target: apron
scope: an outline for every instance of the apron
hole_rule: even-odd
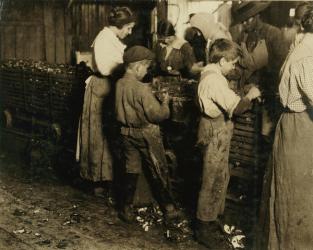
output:
[[[110,83],[107,77],[101,78],[92,75],[86,82],[86,88],[84,98],[84,103],[83,110],[79,125],[76,154],[76,158],[80,163],[80,171],[81,177],[94,182],[112,180],[112,158],[104,129],[103,128],[103,116],[105,116],[103,109],[103,102],[110,90]]]

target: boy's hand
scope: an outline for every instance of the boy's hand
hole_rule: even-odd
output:
[[[198,67],[204,67],[204,62],[202,61],[200,61],[196,63]]]
[[[245,84],[243,90],[245,95],[246,94],[249,92],[252,87],[257,87],[258,89],[258,86],[257,85],[253,83],[248,83],[250,84]]]
[[[261,96],[261,92],[260,91],[257,87],[253,86],[253,88],[252,86],[246,96],[246,97],[250,99],[248,100],[252,100],[257,98]]]
[[[164,103],[168,104],[170,101],[170,97],[168,93],[169,92],[166,92],[162,94],[163,98],[163,103]]]

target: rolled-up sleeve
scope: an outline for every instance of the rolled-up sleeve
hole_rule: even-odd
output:
[[[241,99],[235,92],[228,87],[228,83],[224,80],[226,82],[217,82],[213,85],[214,87],[214,91],[212,91],[212,99],[216,105],[223,109],[228,114],[230,118],[231,117],[236,107],[240,101]]]
[[[223,112],[227,113],[229,117],[232,117],[234,111],[241,99],[234,91],[229,88],[227,80],[223,76],[213,73],[201,80],[198,89],[198,100],[201,111],[210,117],[215,118],[222,114]]]

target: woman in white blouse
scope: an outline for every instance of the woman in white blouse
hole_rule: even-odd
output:
[[[80,161],[80,174],[83,179],[90,181],[94,184],[94,190],[96,195],[103,195],[111,202],[112,165],[112,158],[107,139],[108,134],[103,127],[103,121],[108,120],[107,115],[104,111],[104,101],[107,97],[110,91],[110,84],[111,75],[118,65],[123,64],[123,56],[126,46],[120,41],[131,33],[135,23],[135,19],[131,10],[126,7],[116,7],[111,10],[108,17],[108,26],[104,27],[99,33],[92,44],[93,50],[93,65],[94,75],[90,76],[86,81],[86,85],[83,109],[81,118],[78,138],[76,159]]]

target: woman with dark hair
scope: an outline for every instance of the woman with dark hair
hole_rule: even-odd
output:
[[[302,38],[289,54],[281,70],[281,77],[279,87],[280,100],[285,110],[281,116],[276,129],[275,138],[272,155],[273,159],[273,168],[271,188],[270,207],[270,229],[268,249],[278,250],[301,249],[312,249],[313,243],[313,212],[312,214],[313,201],[312,197],[313,191],[313,122],[313,24],[313,7],[311,6],[304,15],[301,22],[303,28],[304,34]]]
[[[157,45],[156,51],[157,61],[161,74],[178,75],[180,74],[183,77],[189,78],[194,76],[201,72],[202,68],[203,68],[201,64],[197,64],[193,49],[187,41],[183,39],[177,37],[174,27],[170,22],[166,21],[159,21],[157,30],[159,42]]]
[[[207,42],[200,30],[194,27],[188,27],[185,31],[184,38],[189,42],[192,47],[196,58],[196,62],[203,62],[204,66],[206,63],[207,59],[206,50]]]
[[[290,21],[287,26],[282,29],[284,38],[287,42],[287,46],[294,46],[295,43],[298,43],[299,40],[301,40],[302,33],[301,20],[306,11],[309,9],[312,4],[312,2],[300,2],[297,6],[295,10],[295,14],[293,18]]]
[[[104,114],[104,101],[109,94],[111,88],[112,74],[116,67],[123,63],[123,57],[125,45],[120,41],[131,33],[135,23],[135,19],[131,10],[126,7],[116,7],[111,10],[108,17],[108,26],[104,27],[99,33],[92,44],[93,52],[93,66],[94,74],[86,80],[86,85],[83,108],[78,136],[76,158],[80,163],[80,173],[82,178],[95,184],[94,190],[96,195],[105,195],[110,202],[112,175],[112,158],[107,139],[108,134],[103,127],[103,122],[108,119],[107,114]],[[105,191],[104,187],[108,188]]]

